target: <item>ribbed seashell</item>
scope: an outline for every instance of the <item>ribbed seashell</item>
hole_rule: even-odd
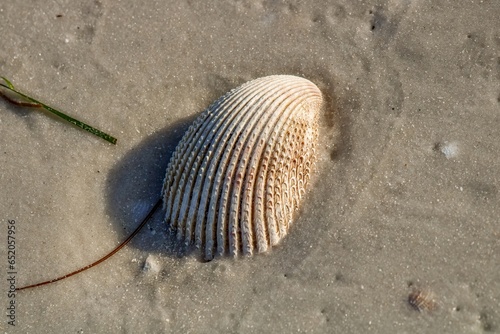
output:
[[[217,254],[251,254],[255,251],[262,252],[275,245],[285,236],[292,222],[293,214],[305,192],[315,159],[315,148],[318,136],[318,118],[322,103],[322,95],[317,86],[303,78],[285,75],[279,75],[260,78],[246,83],[222,96],[200,115],[189,128],[178,145],[169,163],[163,188],[164,208],[166,212],[166,222],[176,231],[178,239],[204,249],[205,259],[210,260]]]
[[[437,307],[437,303],[435,299],[435,294],[431,291],[427,289],[414,289],[408,296],[408,302],[415,310],[422,311],[434,311]]]

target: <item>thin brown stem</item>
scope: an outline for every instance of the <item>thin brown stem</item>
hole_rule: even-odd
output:
[[[46,281],[26,286],[20,288],[16,288],[16,291],[24,290],[27,289],[41,286],[56,282],[75,275],[91,268],[103,262],[118,252],[122,248],[131,240],[135,237],[146,224],[154,214],[159,207],[162,201],[160,197],[155,205],[141,223],[129,236],[129,237],[109,253],[100,259],[88,265],[70,273],[60,277]]]
[[[1,96],[6,100],[12,104],[22,107],[39,108],[43,107],[42,106],[41,104],[37,103],[16,100],[4,93],[0,90],[0,96]]]

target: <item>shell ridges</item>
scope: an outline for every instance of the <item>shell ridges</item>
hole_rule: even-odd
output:
[[[315,160],[315,148],[318,136],[317,123],[322,104],[322,95],[318,88],[308,80],[286,74],[255,79],[232,90],[213,103],[195,120],[178,145],[169,163],[163,188],[164,206],[166,213],[165,221],[176,231],[179,239],[203,249],[205,258],[209,260],[218,254],[251,254],[255,252],[264,252],[278,243],[286,234],[307,187]]]

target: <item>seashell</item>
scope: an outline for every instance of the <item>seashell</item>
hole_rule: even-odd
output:
[[[162,192],[166,223],[176,232],[178,239],[204,249],[205,260],[211,260],[214,256],[229,253],[233,255],[265,252],[280,241],[286,234],[292,222],[293,214],[305,192],[315,160],[315,148],[318,137],[318,120],[323,101],[321,93],[317,86],[303,78],[286,75],[277,75],[256,79],[232,90],[217,100],[198,117],[184,135],[174,152],[168,166]]]
[[[427,289],[415,289],[408,295],[408,302],[415,310],[422,311],[434,311],[437,307],[437,303],[435,299],[435,296],[433,292]]]

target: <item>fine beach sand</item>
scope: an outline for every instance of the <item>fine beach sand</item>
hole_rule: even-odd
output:
[[[107,0],[43,1],[3,1],[0,5],[0,74],[10,79],[19,90],[119,138],[116,147],[43,112],[17,107],[0,99],[0,208],[1,308],[8,308],[7,223],[15,219],[17,287],[60,276],[98,259],[125,238],[158,199],[169,156],[190,122],[215,99],[245,81],[270,74],[291,74],[305,77],[319,86],[328,102],[321,119],[319,158],[315,179],[287,237],[279,246],[264,255],[202,262],[197,252],[180,247],[162,222],[162,213],[158,213],[136,239],[113,258],[83,274],[49,285],[16,294],[16,327],[10,326],[6,315],[0,320],[0,333],[468,333],[500,332],[500,27],[500,1],[461,1],[399,0],[379,1],[237,1],[113,1]],[[409,306],[408,297],[416,289],[433,296],[435,307],[420,312]]]

